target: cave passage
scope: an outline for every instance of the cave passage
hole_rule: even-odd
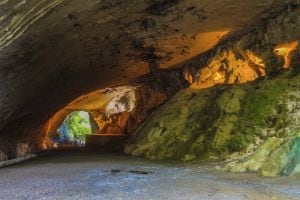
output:
[[[50,199],[146,199],[258,200],[300,200],[300,0],[141,0],[0,0],[0,199]]]
[[[125,140],[131,133],[128,127],[136,106],[135,91],[135,87],[124,86],[123,87],[109,88],[92,92],[81,96],[72,101],[65,107],[59,111],[49,120],[47,136],[44,140],[48,150],[55,149],[59,149],[85,147],[90,150],[94,149],[110,151],[117,149],[121,150]]]

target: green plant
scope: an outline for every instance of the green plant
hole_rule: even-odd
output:
[[[91,134],[91,129],[89,126],[89,121],[88,114],[86,118],[86,116],[80,113],[80,111],[77,111],[72,113],[66,118],[64,123],[66,124],[70,138],[72,141],[77,140],[84,141],[86,135]]]

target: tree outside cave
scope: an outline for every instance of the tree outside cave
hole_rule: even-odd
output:
[[[55,136],[53,140],[54,143],[59,144],[66,144],[82,146],[85,145],[86,135],[92,134],[91,120],[90,115],[88,112],[82,111],[74,111],[66,117],[64,121],[58,129]]]

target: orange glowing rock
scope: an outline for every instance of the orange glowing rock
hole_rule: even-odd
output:
[[[274,52],[276,55],[284,57],[284,62],[285,60],[283,67],[284,68],[286,69],[290,67],[291,60],[291,56],[294,51],[295,51],[298,46],[299,41],[291,41],[293,42],[283,43],[285,44],[280,44],[275,47]]]
[[[43,132],[45,136],[42,143],[41,148],[44,149],[49,149],[53,145],[50,140],[64,120],[71,112],[80,110],[85,111],[90,113],[94,119],[100,129],[104,128],[108,124],[113,123],[112,119],[108,116],[115,114],[132,111],[134,108],[136,99],[135,98],[135,87],[129,86],[125,86],[123,87],[109,88],[88,93],[79,97],[70,103],[59,111],[53,116],[48,121],[43,128]],[[121,121],[120,126],[125,122]],[[122,119],[127,117],[122,116]]]
[[[213,77],[214,81],[218,81],[224,79],[223,75],[219,72],[218,72],[214,74],[214,79]]]
[[[197,80],[190,87],[194,89],[199,89],[211,87],[218,84],[224,84],[243,83],[254,80],[262,76],[266,75],[265,69],[266,67],[262,59],[249,50],[239,52],[238,51],[239,55],[243,55],[243,57],[238,57],[236,52],[233,49],[229,50],[224,50],[220,52],[217,56],[211,58],[207,65],[199,71],[199,75]]]
[[[230,30],[219,30],[221,31],[206,32],[194,34],[186,34],[184,38],[182,35],[172,35],[174,36],[164,38],[156,42],[159,50],[160,48],[164,52],[172,52],[172,54],[168,56],[169,58],[165,60],[160,63],[160,67],[166,69],[164,68],[169,68],[189,59],[193,58],[193,57],[210,49],[216,45],[222,38],[230,32]],[[158,53],[157,52],[158,56],[164,57],[167,55]],[[184,45],[178,45],[182,43]]]

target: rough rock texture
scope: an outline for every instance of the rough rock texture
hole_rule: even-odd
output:
[[[149,0],[135,1],[119,0],[115,1],[105,0],[73,0],[69,1],[63,0],[48,1],[32,0],[22,1],[11,0],[1,1],[0,10],[0,23],[1,37],[0,42],[1,78],[1,102],[0,129],[16,126],[23,122],[30,126],[35,126],[40,123],[37,119],[45,120],[78,96],[100,88],[111,87],[118,85],[126,85],[141,76],[149,73],[148,63],[156,64],[166,68],[192,57],[210,48],[220,40],[220,35],[214,32],[225,32],[237,30],[258,14],[268,8],[275,0],[257,0],[249,2],[238,3],[234,0],[224,0],[217,2],[205,1],[200,3],[196,0],[186,1]],[[206,40],[200,35],[210,33],[211,45],[194,48],[198,40]],[[224,9],[224,5],[228,5],[228,9]],[[247,10],[241,9],[247,6]]]
[[[230,171],[239,172],[243,172],[247,171],[258,172],[262,175],[267,176],[274,176],[283,175],[300,176],[300,169],[299,150],[300,148],[299,143],[300,137],[298,128],[297,133],[290,133],[284,137],[281,138],[275,137],[268,138],[265,142],[255,153],[248,157],[244,160],[238,162],[234,161],[226,165],[225,169]]]
[[[139,87],[136,91],[136,108],[132,110],[126,124],[126,132],[132,132],[156,109],[178,91],[187,87],[187,82],[195,89],[211,87],[216,84],[231,83],[243,83],[266,75],[270,77],[278,73],[282,67],[288,68],[296,65],[295,53],[300,47],[286,45],[291,43],[296,44],[300,31],[298,1],[257,0],[247,1],[225,0],[214,1],[208,0],[201,1],[195,0],[184,1],[180,0],[141,0],[137,1],[119,0],[56,0],[52,1],[40,0],[0,0],[0,159],[5,159],[47,147],[45,139],[59,124],[68,112],[63,109],[75,99],[96,90],[124,85]],[[215,94],[215,98],[221,98],[220,104],[229,99],[228,95],[241,95],[246,92],[233,89],[229,91],[220,87],[225,96]],[[238,112],[221,108],[216,113],[230,112],[230,118],[222,119],[221,124],[234,123]],[[216,139],[215,153],[219,155],[217,151],[230,137]],[[220,116],[204,116],[215,121]],[[198,111],[209,109],[200,106]],[[145,134],[136,133],[136,137]],[[209,102],[213,107],[215,102]]]
[[[247,161],[243,160],[241,164],[231,163],[228,168],[235,171],[262,171],[263,175],[277,175],[283,173],[290,174],[298,163],[299,117],[299,101],[300,75],[293,77],[289,75],[283,75],[272,80],[261,80],[250,84],[219,86],[202,90],[186,89],[177,94],[157,111],[151,117],[138,131],[139,135],[126,149],[127,153],[138,156],[143,156],[152,159],[182,159],[186,160],[198,158],[207,159],[240,159],[249,155],[258,149]]]
[[[98,90],[82,96],[75,100],[55,114],[52,118],[45,123],[36,140],[41,148],[48,148],[52,146],[51,139],[60,125],[68,114],[76,110],[83,110],[90,113],[100,129],[100,134],[132,134],[136,129],[151,113],[155,109],[162,104],[177,92],[182,89],[186,88],[188,84],[183,75],[182,71],[180,70],[165,70],[147,77],[143,77],[143,83],[136,83],[136,87],[128,86],[124,87],[110,88],[103,90]]]
[[[300,137],[300,109],[299,105],[300,97],[300,74],[290,79],[282,79],[280,78],[272,83],[281,86],[283,91],[276,91],[281,95],[276,98],[281,100],[271,106],[277,110],[277,114],[266,119],[267,126],[263,126],[262,132],[266,138],[264,138],[265,143],[261,146],[258,149],[254,154],[239,162],[233,161],[226,166],[227,169],[233,171],[257,171],[266,176],[287,175],[295,175],[300,172],[299,167],[300,163],[299,156],[300,145],[299,141]]]
[[[287,175],[296,174],[299,169],[298,153],[299,121],[299,90],[300,86],[299,65],[299,51],[298,41],[300,37],[300,22],[298,4],[293,4],[293,6],[286,9],[281,8],[262,20],[261,24],[245,33],[224,42],[210,51],[184,64],[185,75],[191,86],[190,88],[179,92],[156,112],[152,115],[150,119],[137,130],[138,135],[130,141],[125,150],[129,154],[158,160],[167,159],[178,159],[189,160],[197,158],[208,159],[234,159],[238,160],[228,164],[227,169],[234,171],[257,171],[264,175],[273,176],[283,174]],[[267,76],[252,82],[246,82],[255,79],[261,76]],[[216,85],[225,84],[240,83],[232,85]],[[196,66],[197,61],[200,66]],[[288,68],[288,71],[282,70]]]
[[[276,6],[267,16],[262,16],[260,21],[249,28],[231,37],[226,38],[214,48],[186,62],[181,65],[185,70],[186,79],[190,82],[192,88],[198,89],[210,87],[217,84],[243,83],[254,80],[262,76],[272,76],[278,74],[282,68],[287,68],[300,63],[292,57],[297,57],[299,50],[298,42],[300,37],[300,33],[299,24],[300,26],[298,3],[296,7]]]
[[[211,48],[226,34],[242,28],[247,23],[255,18],[276,0],[258,0],[237,2],[236,0],[221,0],[217,2],[208,0],[199,2],[198,0],[181,1],[157,0],[153,1],[145,0],[130,1],[126,0],[56,0],[52,1],[42,0],[28,0],[24,1],[10,0],[0,0],[0,111],[0,122],[1,140],[7,141],[11,138],[25,141],[30,144],[40,133],[41,126],[58,111],[80,96],[95,90],[110,87],[132,84],[140,77],[154,71],[159,67],[167,68],[191,58]],[[9,145],[14,153],[14,145]]]

